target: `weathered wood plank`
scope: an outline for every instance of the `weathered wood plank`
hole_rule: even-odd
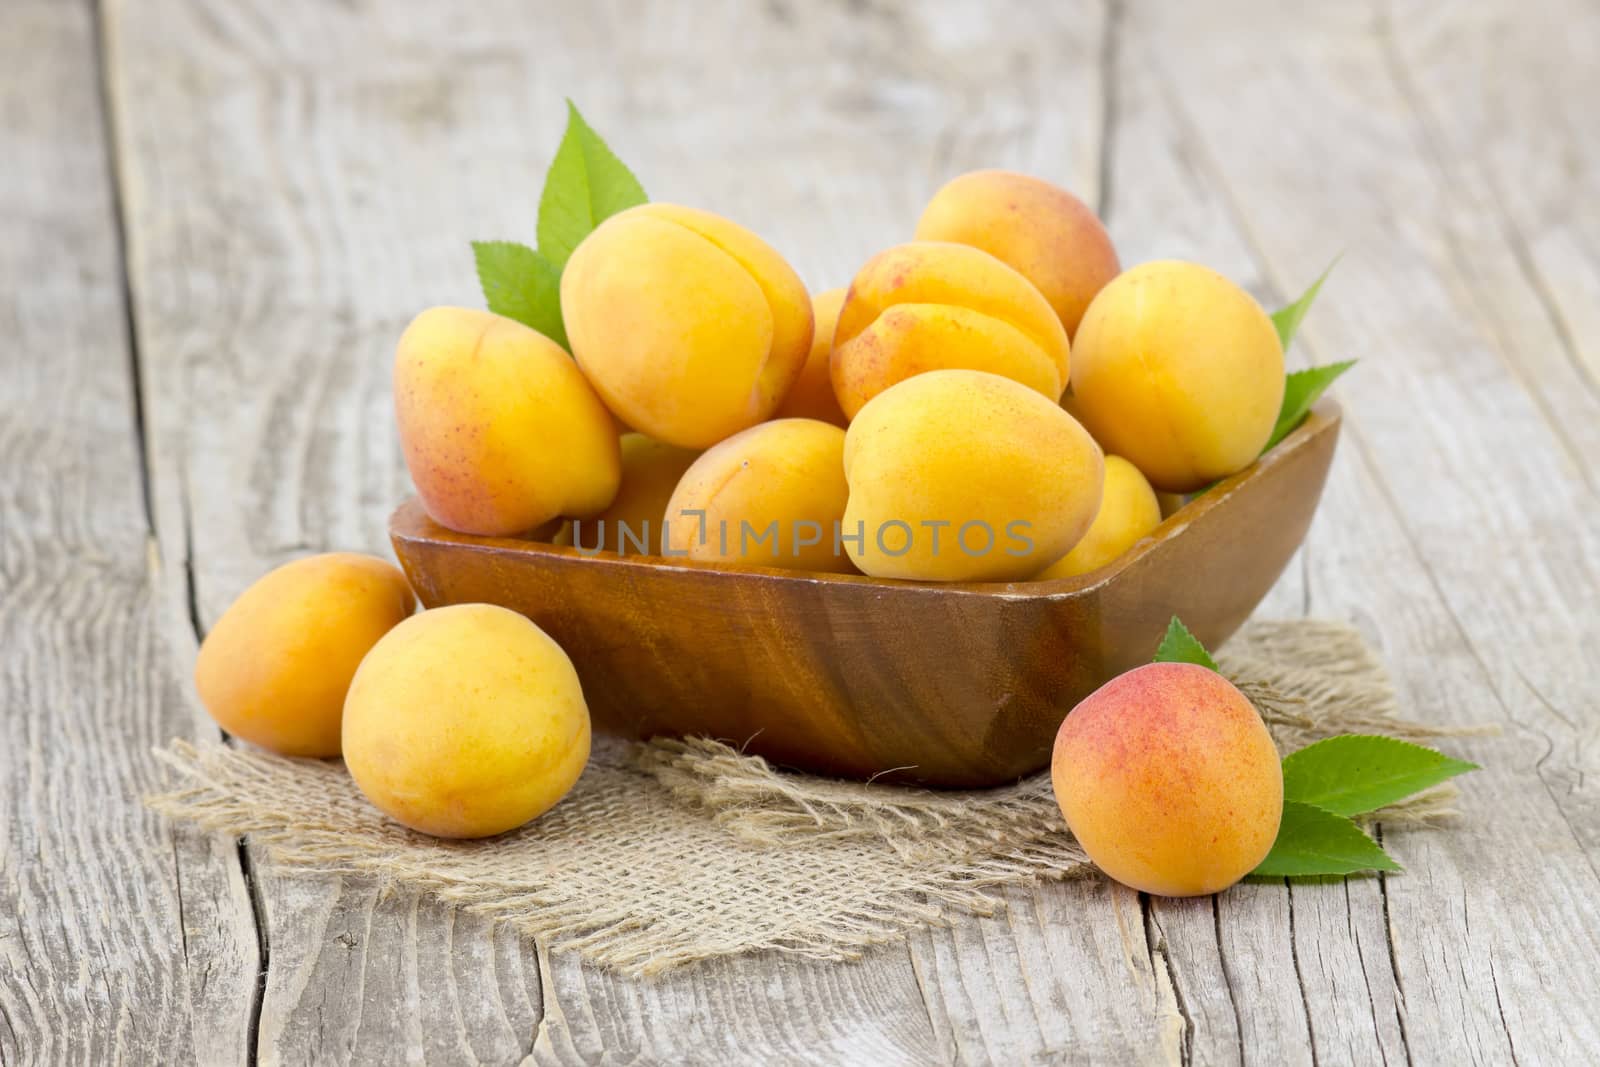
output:
[[[1136,8],[1116,84],[1112,224],[1127,260],[1191,254],[1278,298],[1356,236],[1374,244],[1352,251],[1306,335],[1318,357],[1381,349],[1401,364],[1351,383],[1356,428],[1303,562],[1274,594],[1271,608],[1355,616],[1386,646],[1421,713],[1468,722],[1491,682],[1527,732],[1466,747],[1490,764],[1459,838],[1411,836],[1392,843],[1413,874],[1330,886],[1250,887],[1209,906],[1155,902],[1128,928],[1120,891],[1077,884],[1015,895],[1012,913],[954,931],[933,931],[848,969],[758,957],[640,986],[551,959],[416,900],[268,874],[259,879],[272,955],[260,1027],[263,1060],[504,1057],[530,1050],[539,1061],[582,1062],[627,1052],[651,1062],[698,1049],[709,1059],[928,1061],[1056,1054],[1338,1061],[1569,1053],[1591,1034],[1572,1014],[1595,1001],[1561,932],[1591,915],[1583,745],[1595,727],[1558,721],[1591,691],[1558,640],[1594,579],[1592,540],[1541,557],[1586,502],[1560,488],[1587,429],[1551,430],[1589,403],[1552,364],[1513,374],[1518,358],[1552,337],[1527,282],[1500,268],[1465,276],[1442,249],[1505,253],[1494,236],[1461,236],[1488,194],[1435,203],[1440,182],[1359,24],[1332,11],[1320,37],[1246,12],[1219,22]],[[163,549],[192,558],[202,621],[267,566],[313,547],[382,549],[383,516],[405,487],[388,420],[387,349],[407,316],[431,302],[476,302],[464,237],[532,235],[533,185],[558,134],[560,95],[574,95],[660,197],[713,206],[769,235],[816,287],[839,284],[876,248],[902,238],[938,177],[993,162],[1048,173],[1089,194],[1099,185],[1101,13],[918,11],[779,4],[717,13],[664,6],[593,13],[421,5],[369,10],[170,1],[111,10],[124,143]],[[1504,556],[1529,591],[1468,589],[1485,560]],[[1402,399],[1454,375],[1432,415],[1418,421]],[[1581,355],[1582,290],[1555,300]],[[1556,690],[1547,709],[1511,676],[1513,662]],[[1553,1009],[1537,994],[1544,981],[1578,982],[1579,994]],[[1517,955],[1507,920],[1535,926],[1536,955]],[[1554,615],[1523,631],[1552,584],[1566,586]],[[1343,110],[1345,94],[1380,110],[1380,122]],[[1290,58],[1267,63],[1286,38],[1303,37]],[[1320,140],[1282,129],[1297,120],[1323,131]],[[1515,658],[1494,653],[1499,634],[1513,635]],[[1378,158],[1402,177],[1384,189]]]
[[[1394,72],[1395,85],[1462,209],[1454,236],[1471,262],[1465,269],[1494,328],[1513,349],[1504,353],[1559,434],[1592,458],[1600,429],[1592,414],[1600,386],[1600,209],[1593,192],[1600,180],[1600,139],[1586,103],[1600,85],[1593,58],[1600,45],[1600,23],[1592,6],[1577,0],[1548,0],[1526,5],[1467,4],[1448,10],[1410,0],[1386,7],[1373,31]],[[1592,466],[1585,467],[1591,486],[1598,484]]]
[[[1525,382],[1552,434],[1574,455],[1573,472],[1594,491],[1600,487],[1600,260],[1600,130],[1580,103],[1600,92],[1600,73],[1592,59],[1600,45],[1600,21],[1591,5],[1545,0],[1521,8],[1471,4],[1444,21],[1419,4],[1398,4],[1376,34],[1395,72],[1395,82],[1436,158],[1441,183],[1453,193],[1450,219],[1457,234],[1491,233],[1496,244],[1474,249],[1463,268],[1477,282],[1473,295],[1488,316],[1508,370]],[[1557,747],[1539,766],[1540,775],[1561,800],[1592,858],[1600,849],[1600,792],[1583,786],[1600,734],[1600,719],[1581,713],[1594,699],[1551,691],[1525,670],[1518,682],[1535,698],[1573,719],[1578,745]],[[1593,590],[1599,568],[1591,551],[1584,557]],[[1558,528],[1534,535],[1561,537]]]
[[[912,952],[944,1056],[949,1062],[1006,1064],[1020,1062],[1126,1063],[1178,1062],[1186,1027],[1164,962],[1153,958],[1138,893],[1095,878],[1007,892],[1006,909],[994,917],[965,922],[949,930],[927,930],[912,937]]]
[[[506,132],[519,126],[502,86],[522,60],[493,33],[457,25],[443,8],[409,4],[386,30],[371,13],[326,5],[114,4],[106,13],[111,90],[118,104],[136,319],[144,357],[157,524],[167,556],[188,557],[198,626],[209,625],[238,591],[276,563],[318,548],[385,551],[385,516],[406,488],[392,427],[388,364],[392,342],[412,311],[433,302],[477,302],[465,235],[514,230],[515,191],[534,172]],[[277,874],[258,862],[256,887],[268,966],[254,1035],[261,1062],[384,1062],[514,1061],[530,1050],[541,1011],[534,947],[400,892],[379,903],[370,889]],[[560,115],[526,137],[550,144]]]
[[[1320,361],[1354,353],[1369,356],[1348,384],[1351,447],[1336,469],[1309,554],[1313,610],[1356,618],[1380,641],[1418,715],[1460,725],[1503,717],[1513,729],[1507,740],[1461,742],[1453,746],[1487,765],[1471,784],[1466,824],[1454,834],[1392,837],[1389,844],[1412,873],[1382,881],[1406,1051],[1424,1059],[1563,1059],[1593,1040],[1594,870],[1585,848],[1592,822],[1582,797],[1555,787],[1546,757],[1558,750],[1581,781],[1587,727],[1558,711],[1594,688],[1582,675],[1580,648],[1595,639],[1595,534],[1566,521],[1592,504],[1568,447],[1500,354],[1519,356],[1545,342],[1548,323],[1529,321],[1510,335],[1473,314],[1450,234],[1485,223],[1451,192],[1455,165],[1431,155],[1363,11],[1321,8],[1312,23],[1256,10],[1194,13],[1159,4],[1129,19],[1148,46],[1204,168],[1221,190],[1253,257],[1280,294],[1315,274],[1332,249],[1348,248],[1335,283],[1306,329],[1307,350]],[[1310,950],[1323,947],[1321,924],[1315,943],[1295,936],[1302,980]],[[1368,977],[1374,937],[1367,932],[1355,942]],[[1371,996],[1375,1024],[1394,997],[1380,988]],[[1324,198],[1323,211],[1303,210],[1308,189]],[[1312,998],[1313,1037],[1325,1048]],[[1570,992],[1554,1000],[1540,992],[1554,985]],[[1540,532],[1559,528],[1566,534],[1558,545]]]
[[[137,798],[160,781],[149,749],[173,736],[217,735],[183,697],[183,636],[156,605],[167,566],[154,550],[143,497],[141,445],[92,11],[86,4],[17,0],[0,10],[0,254],[0,457],[0,708],[0,1063],[243,1062],[256,945],[237,858],[229,844],[170,829],[142,809]]]
[[[262,1062],[303,1063],[325,1060],[383,1065],[402,1059],[440,1063],[515,1063],[529,1054],[542,1015],[539,976],[529,950],[511,931],[491,929],[489,922],[407,892],[383,896],[370,885],[356,884],[331,892],[326,883],[276,872],[270,866],[258,869],[269,930],[286,931],[286,920],[299,924],[293,936],[279,936],[274,942],[259,1030]]]
[[[1314,1048],[1331,1062],[1370,1062],[1389,1055],[1403,1044],[1392,1009],[1379,1012],[1368,997],[1349,997],[1346,970],[1317,962],[1360,960],[1363,933],[1383,929],[1382,903],[1374,885],[1348,896],[1342,885],[1297,887],[1244,885],[1214,900],[1148,902],[1149,938],[1168,968],[1178,1004],[1186,1017],[1185,1058],[1196,1063],[1311,1063]],[[1153,61],[1146,29],[1129,12],[1118,51],[1114,153],[1107,171],[1117,190],[1109,223],[1126,263],[1166,257],[1190,258],[1217,268],[1256,293],[1268,308],[1285,300],[1262,275],[1228,207],[1226,195],[1199,158],[1203,147],[1180,121],[1168,85],[1147,75]],[[1307,611],[1307,574],[1321,566],[1321,529],[1352,518],[1324,505],[1306,547],[1260,609],[1263,616],[1294,616]],[[1387,944],[1380,936],[1381,966],[1388,969]]]
[[[544,1064],[623,1062],[659,1063],[922,1064],[939,1061],[926,1009],[902,946],[876,951],[857,964],[838,965],[770,955],[714,961],[654,982],[628,981],[581,964],[573,956],[541,954],[546,1012],[535,1046],[534,1062]]]

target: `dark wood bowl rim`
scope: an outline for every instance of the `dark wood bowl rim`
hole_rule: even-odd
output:
[[[953,596],[977,596],[1011,599],[1047,599],[1072,597],[1109,583],[1148,552],[1175,537],[1214,508],[1223,506],[1232,493],[1339,423],[1343,415],[1337,400],[1324,396],[1297,428],[1250,466],[1228,477],[1166,518],[1155,530],[1113,561],[1096,570],[1068,578],[1032,581],[948,583],[816,573],[756,565],[730,567],[720,563],[668,559],[657,556],[619,556],[608,551],[581,552],[576,548],[514,538],[495,538],[456,533],[435,525],[432,533],[423,524],[432,525],[415,497],[403,502],[390,519],[391,533],[409,541],[442,544],[465,549],[506,550],[537,556],[577,559],[588,565],[616,568],[622,573],[639,570],[684,572],[800,586],[822,584],[866,586],[887,590],[935,592]]]

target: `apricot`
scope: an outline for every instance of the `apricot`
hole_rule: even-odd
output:
[[[288,756],[327,757],[340,755],[341,720],[346,693],[362,659],[379,639],[413,613],[415,598],[402,572],[384,560],[352,553],[330,553],[298,559],[274,569],[246,589],[221,616],[201,644],[193,675],[201,702],[224,731],[264,748]]]
[[[1096,295],[1076,335],[1071,379],[1074,410],[1104,448],[1133,462],[1157,489],[1179,493],[1197,490],[1250,464],[1261,453],[1276,422],[1284,391],[1284,355],[1271,319],[1248,293],[1213,270],[1182,261],[1157,261],[1130,268]]]
[[[618,488],[620,463],[615,423],[572,359],[559,345],[525,325],[486,311],[437,306],[416,316],[400,339],[394,363],[394,397],[403,455],[425,510],[437,523],[459,532],[503,537],[532,530],[559,515],[591,516],[609,505]]]
[[[1107,231],[1093,211],[1072,193],[1040,178],[1002,170],[979,170],[962,175],[945,184],[928,203],[914,233],[917,240],[947,241],[970,245],[990,253],[1018,271],[1039,289],[1056,313],[1069,337],[1073,336],[1092,298],[1121,271],[1117,256]]]
[[[516,828],[544,813],[570,791],[587,763],[590,747],[590,719],[577,674],[565,652],[539,627],[514,611],[487,604],[465,604],[428,610],[409,619],[378,641],[356,672],[344,708],[343,743],[346,765],[364,796],[393,819],[420,832],[447,838],[482,838]]]
[[[889,387],[916,374],[939,369],[971,369],[1003,375],[1057,402],[1067,382],[1070,368],[1068,336],[1047,301],[1025,277],[988,253],[966,245],[937,242],[914,242],[889,249],[870,259],[854,279],[842,305],[834,337],[830,368],[835,393],[844,413],[852,420],[867,402]]]
[[[1005,377],[975,370],[940,370],[923,373],[891,386],[866,404],[852,422],[845,439],[844,472],[850,489],[840,538],[854,564],[869,576],[937,581],[1006,581],[1030,577],[1068,551],[1087,531],[1100,505],[1104,468],[1101,452],[1089,434],[1051,398]]]
[[[834,392],[830,369],[831,352],[835,328],[845,295],[844,288],[835,288],[816,294],[813,299],[814,336],[809,354],[799,376],[775,413],[776,418],[798,417],[815,419],[843,427],[848,421]]]
[[[1120,556],[1159,525],[1162,520],[1161,509],[1155,493],[1139,470],[1121,456],[1106,455],[1104,489],[1099,510],[1088,530],[1069,552],[1038,575],[1039,580],[1071,577],[1100,568]]]
[[[769,421],[742,432],[709,449],[686,471],[665,510],[664,553],[696,560],[745,563],[808,571],[851,572],[849,556],[835,550],[835,527],[843,517],[848,493],[844,471],[845,430],[817,420],[792,418]]]
[[[802,282],[777,252],[749,231],[715,215],[670,204],[644,204],[611,216],[579,245],[567,263],[561,282],[561,305],[573,354],[608,407],[631,428],[679,447],[702,449],[770,417],[801,372],[813,339],[811,302]]]
[[[1246,875],[1264,859],[1276,839],[1283,807],[1283,779],[1277,750],[1260,716],[1240,691],[1215,671],[1191,663],[1148,663],[1113,679],[1079,703],[1063,721],[1052,752],[1052,785],[1066,822],[1091,860],[1112,878],[1140,891],[1166,896],[1191,896],[1220,892]]]
[[[591,519],[576,520],[565,525],[553,538],[557,545],[575,545],[585,552],[604,550],[622,555],[655,554],[660,543],[663,517],[669,500],[682,476],[699,455],[696,451],[666,444],[638,433],[628,433],[621,437],[621,482],[616,496],[609,507]]]

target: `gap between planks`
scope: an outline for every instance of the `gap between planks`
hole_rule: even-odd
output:
[[[116,97],[111,88],[111,61],[107,40],[105,0],[81,0],[90,8],[96,81],[113,220],[114,250],[119,269],[126,336],[134,444],[139,463],[141,498],[154,563],[159,567],[161,544],[154,504],[153,461],[148,439],[141,336],[129,262],[125,190],[121,165],[122,151]],[[270,945],[254,863],[246,839],[236,838],[233,851],[248,897],[259,959],[249,1008],[245,1051],[247,1065],[257,1064],[259,1028],[270,961]],[[206,636],[199,616],[192,552],[192,536],[187,479],[180,479],[179,496],[182,511],[181,576],[183,602],[196,647]],[[172,875],[178,887],[184,955],[188,957],[187,929],[182,924],[181,874],[175,862]],[[227,744],[233,741],[225,732],[219,731]],[[160,582],[152,582],[152,588],[160,589]]]

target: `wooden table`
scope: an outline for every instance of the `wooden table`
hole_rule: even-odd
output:
[[[42,1062],[836,1062],[1550,1063],[1591,1061],[1600,1045],[1600,682],[1600,475],[1600,12],[1583,0],[1291,5],[1141,0],[997,5],[803,2],[696,4],[252,0],[5,0],[0,20],[0,1062]],[[533,238],[537,188],[564,121],[563,95],[572,95],[660,198],[707,206],[757,228],[817,287],[841,284],[872,251],[908,237],[921,203],[948,176],[986,164],[1038,172],[1099,200],[1126,262],[1185,256],[1219,267],[1275,306],[1344,254],[1295,351],[1295,361],[1363,360],[1342,386],[1347,436],[1311,539],[1262,612],[1353,619],[1391,662],[1413,716],[1445,724],[1500,723],[1504,734],[1450,745],[1487,768],[1468,781],[1464,817],[1451,832],[1390,835],[1402,876],[1239,887],[1216,899],[1157,901],[1096,881],[1016,891],[1006,914],[920,934],[851,966],[751,957],[643,982],[624,981],[416,897],[274,871],[250,846],[165,826],[138,803],[162,778],[149,750],[173,737],[216,738],[187,681],[198,637],[242,587],[276,563],[322,548],[385,551],[385,516],[408,489],[389,410],[389,354],[408,317],[432,303],[479,304],[468,238]]]

